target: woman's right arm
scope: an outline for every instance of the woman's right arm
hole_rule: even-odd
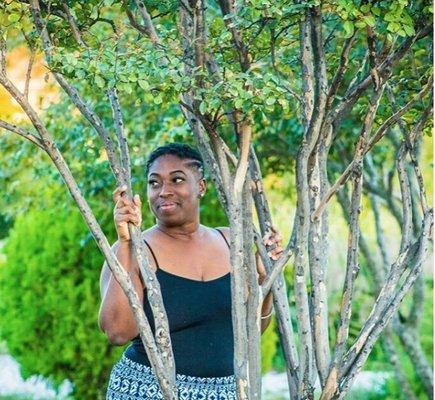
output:
[[[99,326],[106,334],[111,343],[117,345],[123,345],[132,339],[137,336],[138,332],[128,300],[121,287],[115,279],[106,262],[103,266],[100,278],[100,291],[102,299],[99,315]],[[128,221],[140,226],[140,199],[136,195],[133,201],[121,197],[125,189],[119,187],[114,193],[114,199],[115,203],[114,216],[115,224],[118,235],[118,240],[112,247],[112,248],[120,263],[129,274],[142,305],[144,287],[140,277],[139,267],[133,253],[132,244],[128,230]]]

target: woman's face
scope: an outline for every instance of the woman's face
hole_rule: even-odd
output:
[[[188,159],[183,160],[176,156],[172,155],[165,155],[158,158],[151,164],[148,175],[148,180],[147,191],[150,208],[158,220],[170,225],[179,225],[197,218],[199,209],[199,200],[205,191],[205,182],[197,168],[191,165],[192,160]]]

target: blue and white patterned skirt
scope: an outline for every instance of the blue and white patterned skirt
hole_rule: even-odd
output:
[[[111,373],[108,388],[106,400],[158,400],[163,399],[163,395],[161,391],[157,380],[151,368],[133,361],[123,355],[120,361],[116,363]],[[222,377],[196,377],[179,374],[177,374],[176,378],[179,400],[236,400],[236,385],[234,375]]]

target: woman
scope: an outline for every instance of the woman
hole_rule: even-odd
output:
[[[233,363],[233,338],[231,308],[229,228],[210,228],[200,224],[199,215],[200,199],[205,195],[206,185],[203,174],[203,162],[199,152],[184,144],[174,143],[156,149],[151,153],[147,162],[148,187],[147,191],[150,208],[156,219],[156,224],[143,233],[149,259],[159,281],[168,318],[177,374],[177,386],[180,399],[236,399]],[[110,378],[107,399],[114,400],[122,399],[137,400],[163,398],[138,333],[126,296],[105,264],[102,271],[100,283],[102,298],[99,320],[100,326],[113,344],[123,345],[132,340],[120,361],[115,365]],[[141,203],[138,194],[131,200],[121,197],[126,188],[122,187],[114,191],[114,217],[118,238],[113,248],[123,267],[130,273],[134,286],[144,305],[144,310],[154,332],[153,318],[137,263],[134,258],[127,223],[141,224]],[[262,332],[269,325],[272,306],[272,299],[270,295],[264,301],[262,309]],[[270,257],[277,258],[282,251],[275,234],[267,244],[278,243]],[[260,283],[266,273],[261,262],[257,262]]]

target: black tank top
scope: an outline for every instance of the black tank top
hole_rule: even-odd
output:
[[[167,314],[177,373],[191,376],[210,377],[230,376],[234,374],[233,358],[234,350],[231,308],[231,296],[230,273],[210,281],[200,281],[182,277],[160,269],[157,259],[149,244],[145,241],[153,256],[157,267],[156,275],[160,284],[163,300]],[[151,366],[144,349],[141,339],[137,336],[125,352],[126,357],[136,362]],[[144,298],[144,310],[153,332],[155,331],[154,323],[151,309],[145,293]],[[225,236],[218,230],[227,243]]]

